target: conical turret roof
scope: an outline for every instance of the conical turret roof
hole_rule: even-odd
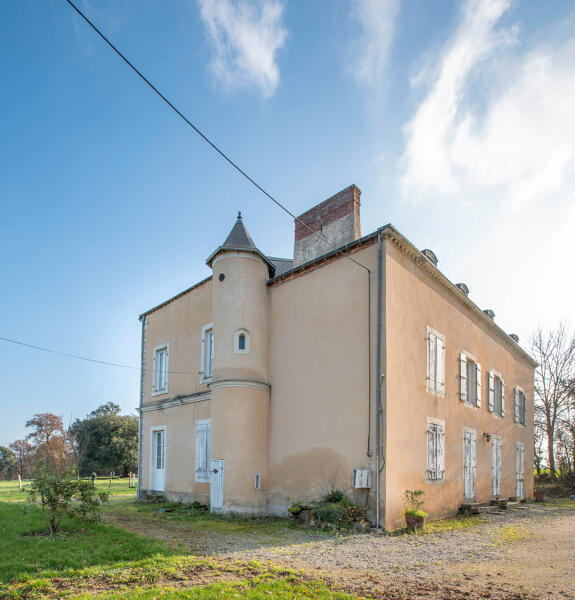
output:
[[[244,251],[256,254],[262,258],[269,267],[271,277],[275,271],[275,266],[257,247],[253,241],[245,226],[240,212],[238,212],[237,220],[223,244],[216,249],[208,258],[206,262],[210,267],[214,258],[222,251]]]

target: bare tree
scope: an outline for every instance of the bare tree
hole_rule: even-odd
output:
[[[18,472],[23,479],[25,477],[30,468],[34,454],[34,446],[25,440],[17,440],[9,444],[10,449],[14,451],[18,464]]]
[[[531,339],[532,354],[539,364],[535,374],[535,405],[536,419],[539,418],[543,424],[547,445],[547,458],[552,478],[556,476],[556,439],[559,427],[568,410],[575,374],[575,337],[569,332],[565,323],[560,323],[556,329],[545,333],[540,328]]]

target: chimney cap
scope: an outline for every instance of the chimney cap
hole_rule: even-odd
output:
[[[483,312],[487,315],[492,319],[494,319],[495,315],[494,311],[491,309],[485,309]]]
[[[513,333],[509,334],[509,336],[517,343],[519,343],[519,336],[517,334]]]

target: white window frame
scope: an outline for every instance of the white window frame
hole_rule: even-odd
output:
[[[210,476],[211,454],[211,419],[202,419],[196,421],[196,434],[195,457],[194,463],[195,467],[195,482],[202,483],[209,483],[211,478]],[[199,472],[199,464],[198,464],[200,453],[199,454],[198,431],[200,425],[204,426],[209,424],[209,429],[208,442],[207,446],[209,451],[207,458],[207,467],[204,475]]]
[[[151,426],[150,429],[150,487],[153,483],[153,471],[157,470],[157,469],[154,463],[154,449],[155,445],[154,434],[155,432],[162,431],[164,436],[163,441],[163,470],[165,474],[166,470],[166,459],[167,437],[166,433],[167,427],[164,425],[160,426]]]
[[[459,356],[459,379],[460,383],[459,390],[459,396],[461,401],[468,407],[475,410],[481,406],[481,401],[482,385],[481,376],[482,372],[481,365],[474,355],[467,352],[461,352]],[[470,360],[475,366],[475,390],[474,395],[476,402],[469,402],[468,383],[468,372],[467,368]]]
[[[445,482],[445,421],[440,420],[428,417],[426,434],[427,436],[427,466],[426,477],[428,482],[441,483]],[[435,445],[436,451],[435,456],[430,454],[431,440],[432,435],[434,438],[433,442]]]
[[[249,332],[245,329],[240,329],[235,332],[234,337],[234,353],[239,354],[249,354],[250,350],[250,337]],[[245,347],[243,350],[239,348],[239,339],[241,335],[244,335],[245,341]]]
[[[200,370],[201,373],[200,382],[204,383],[212,381],[213,368],[214,346],[213,323],[208,323],[202,327],[201,367]],[[210,366],[210,374],[207,376],[205,372],[206,368],[208,355],[206,346],[207,342],[207,335],[210,331],[211,333]]]
[[[488,374],[488,409],[496,418],[503,418],[505,414],[505,383],[501,373],[491,369]],[[501,413],[495,412],[495,380],[497,377],[501,383]]]
[[[168,393],[169,358],[169,342],[166,342],[153,347],[153,366],[152,389],[151,395],[155,396]],[[159,371],[156,366],[157,362],[157,356],[161,351],[166,351],[165,366],[165,385],[161,389],[158,385]]]
[[[524,390],[519,386],[515,386],[514,391],[514,420],[517,425],[521,427],[526,427],[527,421],[527,397]],[[524,400],[524,404],[523,411],[524,422],[521,422],[521,416],[519,400],[521,394]]]
[[[427,392],[444,397],[445,395],[445,376],[446,364],[445,355],[446,351],[445,340],[445,336],[428,326],[427,327],[426,346],[427,350],[426,354],[427,358],[426,363],[427,378],[426,376]],[[441,359],[439,359],[437,350],[440,345],[442,354]],[[432,367],[432,346],[435,346],[433,355],[434,359],[433,370]]]

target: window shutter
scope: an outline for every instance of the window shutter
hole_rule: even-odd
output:
[[[206,467],[207,462],[206,453],[206,425],[203,423],[197,423],[196,430],[196,480],[205,480],[208,474]]]
[[[445,346],[443,340],[436,338],[437,342],[437,385],[436,390],[441,393],[445,393]]]
[[[493,372],[490,371],[488,374],[488,410],[493,413],[494,410],[494,377]]]
[[[520,396],[518,388],[514,388],[514,420],[516,423],[520,422]]]
[[[460,400],[464,402],[468,400],[467,395],[467,358],[465,354],[461,352],[460,357]]]
[[[434,428],[434,424],[429,424],[427,432],[428,438],[428,479],[435,480],[437,476],[437,457],[435,441]]]
[[[478,363],[476,363],[476,403],[477,407],[481,407],[481,376],[482,372],[481,369],[481,365]]]
[[[435,335],[429,332],[427,340],[427,355],[428,361],[427,368],[427,372],[428,390],[436,390],[436,351],[437,339]]]
[[[210,480],[211,460],[211,422],[205,424],[206,429],[206,433],[205,435],[206,439],[205,450],[205,467],[206,477],[208,481]]]
[[[505,400],[504,389],[505,387],[503,378],[501,378],[501,416],[504,416],[505,412]]]
[[[437,456],[438,454],[437,469],[437,479],[444,479],[445,467],[445,435],[443,427],[437,427],[437,445],[438,449]]]

